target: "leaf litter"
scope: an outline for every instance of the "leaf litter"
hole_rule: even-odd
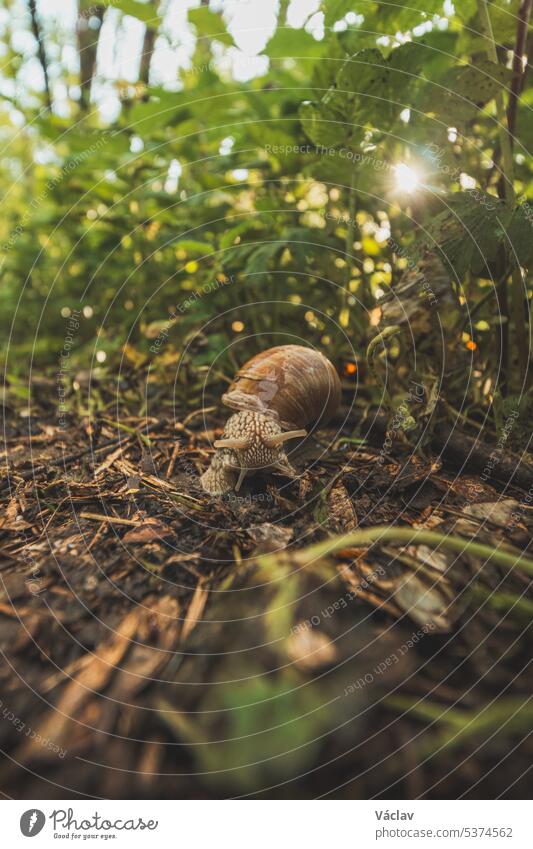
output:
[[[489,715],[477,734],[461,736],[462,746],[472,750],[472,769],[482,777],[499,755],[499,744],[476,751],[483,728],[493,727],[508,699],[521,700],[526,692],[526,648],[519,638],[533,608],[529,575],[478,558],[469,548],[462,555],[423,544],[375,543],[348,547],[310,561],[304,553],[318,541],[386,523],[459,535],[509,551],[529,546],[532,518],[520,490],[500,494],[477,477],[450,475],[433,456],[426,460],[393,453],[384,464],[378,448],[336,442],[335,449],[299,465],[301,476],[295,481],[259,475],[247,482],[239,499],[210,499],[199,487],[199,475],[210,460],[210,440],[223,423],[213,417],[206,432],[198,416],[186,423],[135,417],[128,411],[127,428],[148,438],[151,445],[95,416],[91,438],[84,420],[59,433],[44,417],[30,438],[22,428],[9,441],[0,520],[0,645],[6,660],[1,669],[2,701],[33,730],[26,738],[7,721],[0,722],[0,745],[10,754],[2,773],[3,788],[37,797],[62,784],[78,793],[130,798],[139,793],[161,797],[254,793],[273,782],[288,780],[295,796],[309,797],[341,784],[343,776],[352,776],[347,794],[373,795],[400,778],[403,762],[390,757],[391,740],[422,730],[420,746],[411,755],[429,783],[440,779],[451,794],[457,794],[456,753],[446,712],[451,700],[457,717]],[[517,747],[515,770],[532,755],[525,740]],[[444,743],[444,752],[423,765],[424,754]],[[506,738],[510,746],[521,724],[510,724]],[[426,715],[414,709],[422,697]],[[479,785],[488,794],[493,779]]]

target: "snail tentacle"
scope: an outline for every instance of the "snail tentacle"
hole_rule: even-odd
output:
[[[225,448],[237,450],[245,450],[249,444],[249,440],[244,438],[243,439],[233,438],[224,438],[219,440],[215,440],[213,444],[215,448]]]
[[[268,437],[268,436],[264,438],[264,442],[267,447],[274,447],[279,445],[290,439],[307,436],[307,431],[303,429],[299,430],[295,430],[278,434],[273,436]]]

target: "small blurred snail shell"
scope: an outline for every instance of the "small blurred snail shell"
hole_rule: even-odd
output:
[[[284,345],[271,348],[253,357],[238,372],[229,389],[222,397],[222,402],[236,412],[227,421],[222,438],[214,442],[216,450],[210,466],[201,478],[203,489],[213,495],[222,494],[232,489],[238,491],[246,474],[253,470],[266,469],[294,476],[295,472],[288,460],[284,447],[286,441],[307,436],[308,431],[324,424],[332,417],[340,404],[341,388],[339,377],[334,367],[324,354],[311,348],[297,345]]]

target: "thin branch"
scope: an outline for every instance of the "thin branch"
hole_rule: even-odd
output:
[[[154,29],[147,25],[144,37],[142,51],[139,74],[140,81],[146,86],[149,84],[150,70],[155,44],[157,34],[155,29]]]
[[[31,24],[32,32],[37,44],[39,61],[43,72],[45,97],[47,107],[51,112],[52,108],[52,100],[51,93],[48,70],[48,66],[43,36],[38,16],[36,5],[36,0],[29,0],[29,8],[31,19]]]
[[[383,395],[386,400],[389,410],[392,410],[392,400],[389,392],[387,388],[386,379],[382,377],[376,366],[375,357],[378,346],[387,351],[386,341],[403,330],[400,325],[391,325],[386,327],[371,339],[366,352],[367,365],[370,371],[376,380],[381,386],[383,391]]]
[[[514,181],[514,170],[511,143],[507,123],[507,116],[504,104],[502,91],[498,91],[495,98],[499,138],[502,153],[505,197],[510,207],[515,203]],[[487,0],[478,0],[478,5],[481,28],[486,40],[486,52],[490,60],[496,64],[499,64],[497,49],[487,4]]]
[[[511,145],[513,144],[516,120],[518,101],[522,89],[527,68],[527,60],[524,67],[521,59],[526,54],[526,50],[529,20],[533,3],[533,0],[522,0],[518,13],[518,20],[512,67],[513,74],[511,82],[509,101],[507,111],[508,132],[509,132]]]

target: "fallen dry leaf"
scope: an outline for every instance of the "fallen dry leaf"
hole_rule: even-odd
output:
[[[330,521],[336,531],[347,532],[354,530],[358,527],[358,522],[356,513],[353,505],[345,486],[339,482],[333,486],[327,498],[327,502]]]
[[[174,531],[166,524],[156,519],[147,519],[142,525],[133,528],[124,535],[123,542],[128,543],[144,544],[149,542],[174,536]]]
[[[394,593],[394,600],[410,617],[418,625],[427,626],[440,632],[447,632],[450,628],[449,612],[451,600],[449,590],[442,585],[432,586],[413,573],[402,577],[398,586]]]
[[[184,643],[202,616],[207,600],[209,593],[203,584],[199,582],[196,587],[194,594],[188,609],[186,618],[184,622],[181,637]]]
[[[325,634],[312,627],[308,627],[291,635],[287,642],[287,652],[297,666],[304,670],[313,670],[332,663],[337,659],[337,651],[335,646]]]
[[[248,530],[248,533],[257,546],[254,554],[272,553],[286,547],[293,536],[293,530],[276,524],[265,522]]]

